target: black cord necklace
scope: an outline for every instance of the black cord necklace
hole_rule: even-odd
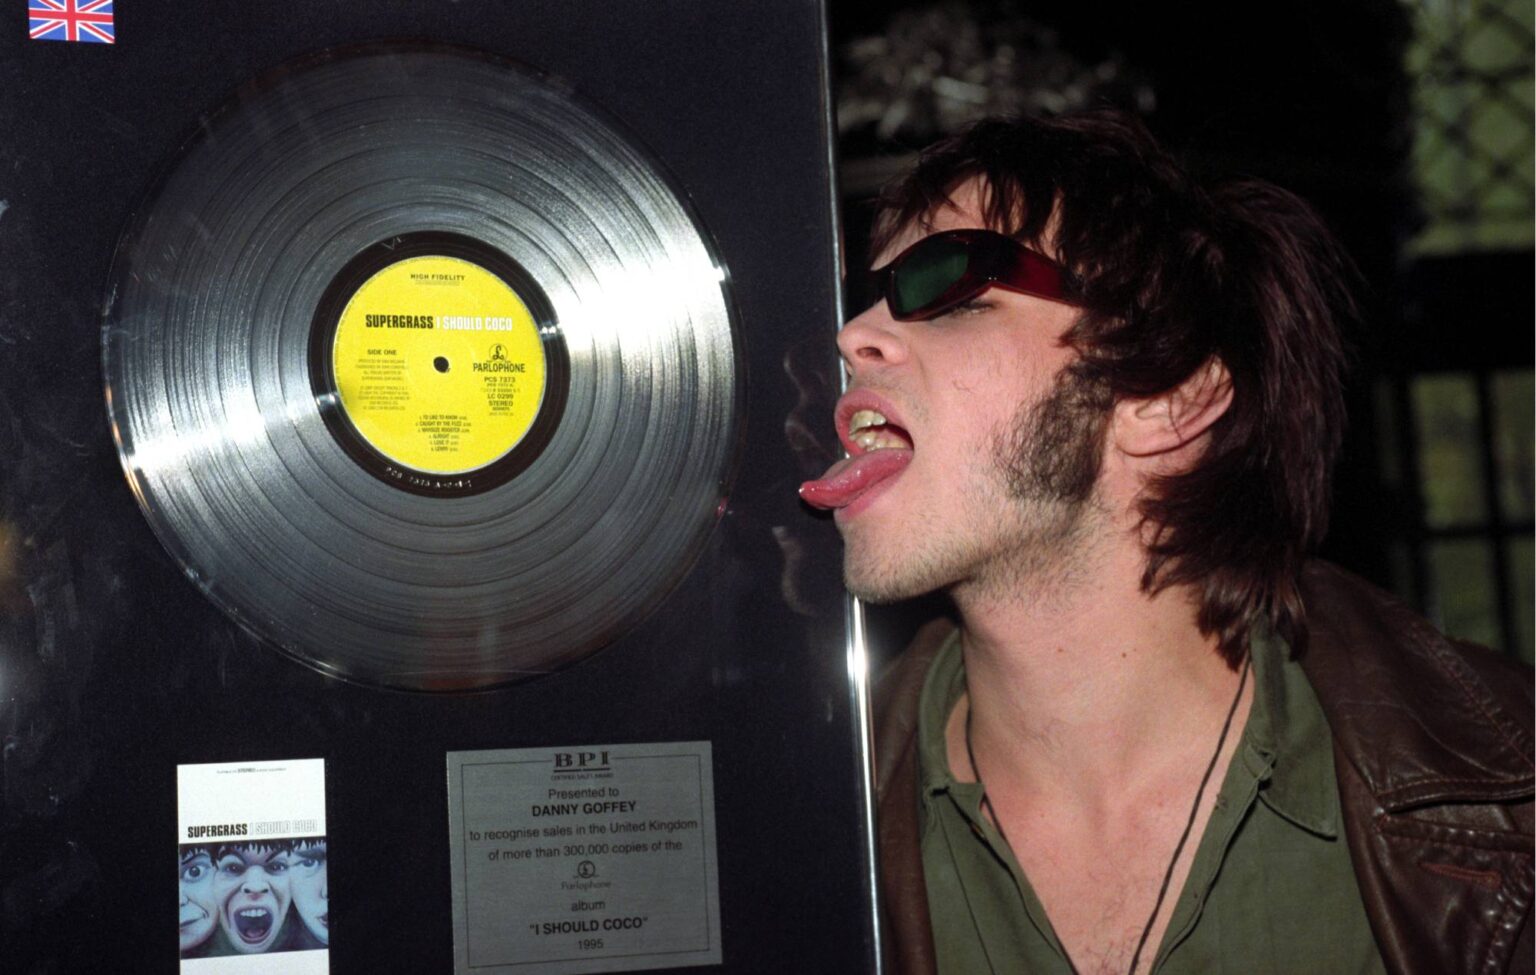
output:
[[[1129,975],[1134,975],[1141,955],[1166,897],[1174,870],[1192,830],[1205,791],[1225,744],[1246,683],[1250,661],[1245,657],[1237,690],[1225,719],[1215,750],[1204,772],[1189,816],[1164,874],[1153,909],[1142,931],[1128,970]],[[990,816],[1003,842],[1011,849],[1012,845],[985,789],[985,784],[972,748],[972,716],[974,712],[968,700],[964,734],[967,756],[978,785],[983,787],[982,805]],[[1069,966],[1076,972],[1069,958]]]

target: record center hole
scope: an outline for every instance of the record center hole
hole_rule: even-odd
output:
[[[443,356],[436,356],[433,361],[434,368],[441,373],[445,373],[449,371],[449,362],[447,358]]]

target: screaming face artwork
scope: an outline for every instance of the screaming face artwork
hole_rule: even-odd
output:
[[[221,847],[216,858],[215,893],[219,903],[219,923],[230,944],[236,953],[260,953],[272,948],[283,928],[291,898],[288,875],[288,850],[276,845],[245,844]]]
[[[179,948],[182,959],[239,954],[258,954],[320,949],[329,947],[327,840],[323,837],[183,846],[179,856]]]

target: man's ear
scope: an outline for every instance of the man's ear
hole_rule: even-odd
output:
[[[1230,406],[1233,396],[1231,376],[1220,359],[1213,356],[1178,386],[1152,398],[1123,400],[1116,404],[1113,420],[1113,441],[1123,453],[1137,457],[1149,457],[1178,450],[1200,437]]]

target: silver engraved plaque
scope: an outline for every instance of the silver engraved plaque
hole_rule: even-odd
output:
[[[447,753],[456,973],[567,973],[625,971],[722,963],[710,742],[697,741],[453,752]]]

